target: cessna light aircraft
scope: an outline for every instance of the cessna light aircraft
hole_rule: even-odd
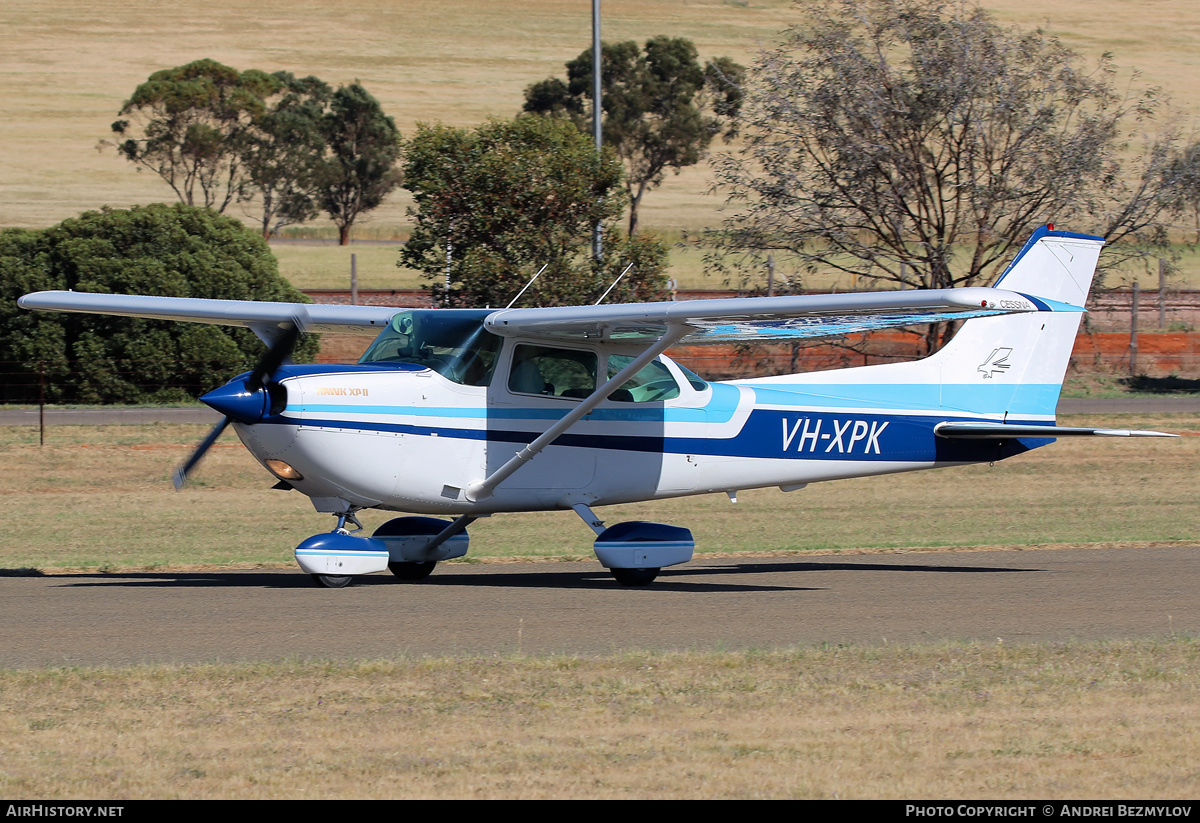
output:
[[[41,291],[18,300],[26,309],[111,314],[250,327],[270,347],[255,369],[200,398],[226,416],[175,474],[178,488],[229,423],[254,457],[285,487],[307,494],[316,510],[337,516],[335,529],[300,542],[295,559],[321,586],[343,587],[359,575],[390,569],[401,580],[423,579],[439,562],[468,552],[467,526],[480,517],[516,511],[573,510],[595,531],[595,555],[622,585],[646,585],[665,567],[690,561],[695,543],[687,528],[643,521],[605,525],[592,508],[628,502],[774,486],[789,492],[813,482],[1000,460],[1050,443],[1063,435],[1168,436],[1153,432],[1055,427],[1055,408],[1103,238],[1039,227],[994,287],[496,310],[405,310],[383,307],[315,305]],[[669,346],[714,341],[787,341],[946,320],[965,320],[948,346],[924,360],[718,383],[707,382],[662,355]],[[287,359],[301,331],[377,334],[357,365],[292,365]],[[356,514],[366,508],[412,513],[386,522],[367,538]]]

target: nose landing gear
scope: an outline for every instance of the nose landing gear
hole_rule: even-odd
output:
[[[354,534],[364,529],[355,515],[357,509],[351,508],[345,512],[337,513],[338,523],[331,532],[312,536],[301,543],[295,550],[296,560],[303,570],[310,573],[316,585],[326,588],[345,588],[353,582],[354,576],[382,571],[388,567],[389,556],[387,544],[373,538],[358,537]],[[346,529],[347,520],[357,528]]]

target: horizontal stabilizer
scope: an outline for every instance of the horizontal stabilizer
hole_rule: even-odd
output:
[[[1129,437],[1178,437],[1179,435],[1154,431],[1030,425],[965,422],[944,422],[937,425],[934,430],[937,436],[950,439],[1003,439],[1029,437],[1033,438],[1075,436]]]

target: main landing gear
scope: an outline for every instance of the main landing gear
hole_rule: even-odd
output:
[[[355,576],[388,570],[400,581],[417,581],[428,577],[439,561],[465,555],[468,548],[467,526],[477,518],[473,516],[462,516],[453,522],[429,517],[401,517],[385,522],[370,537],[356,536],[364,528],[356,517],[357,508],[337,514],[337,525],[331,532],[310,537],[301,543],[295,551],[297,561],[303,570],[310,573],[315,584],[325,588],[343,588],[352,584]],[[346,528],[347,521],[356,528]]]
[[[296,558],[302,569],[310,574],[315,584],[325,588],[343,588],[352,584],[355,577],[387,569],[399,580],[413,582],[429,577],[439,561],[466,555],[469,543],[465,528],[478,517],[466,514],[453,522],[430,517],[401,517],[387,521],[369,537],[357,536],[364,529],[352,510],[337,514],[338,522],[333,532],[311,536],[296,548]],[[607,528],[586,505],[579,504],[572,507],[596,534],[594,548],[597,558],[623,587],[644,587],[653,583],[663,567],[684,563],[692,558],[694,543],[690,530],[661,523],[637,521],[619,523]],[[347,528],[347,521],[356,528]]]
[[[634,521],[619,523],[607,528],[587,505],[577,504],[571,507],[597,535],[594,546],[597,559],[607,568],[620,585],[632,587],[647,586],[653,582],[663,567],[687,562],[693,557],[694,541],[689,529],[654,522]]]
[[[437,564],[436,560],[426,562],[388,562],[388,568],[395,577],[404,581],[418,581],[427,578],[432,572]]]

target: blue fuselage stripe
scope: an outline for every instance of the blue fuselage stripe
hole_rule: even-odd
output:
[[[858,411],[832,412],[820,409],[754,409],[740,429],[731,437],[696,436],[692,437],[666,436],[660,421],[657,434],[651,421],[643,421],[631,433],[568,432],[555,441],[555,446],[646,453],[687,454],[728,457],[840,461],[971,462],[999,459],[1052,442],[1052,438],[1026,438],[997,441],[938,438],[933,426],[944,421],[978,422],[977,418],[948,414],[938,415],[896,414]],[[522,445],[531,442],[542,431],[514,429],[508,419],[489,421],[487,428],[466,428],[400,423],[279,416],[262,421],[266,423],[484,441]],[[1051,421],[1010,418],[1007,422],[1025,425],[1052,425]]]

